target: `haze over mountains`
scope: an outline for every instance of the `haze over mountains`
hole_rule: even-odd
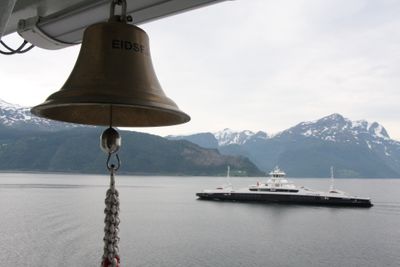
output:
[[[10,104],[0,100],[0,170],[7,171],[73,172],[78,173],[106,173],[106,155],[99,149],[99,137],[105,127],[93,127],[52,121],[36,117],[31,115],[28,108]],[[158,136],[136,132],[120,131],[122,138],[122,147],[119,154],[122,161],[122,166],[119,172],[133,174],[180,175],[226,175],[227,164],[231,166],[232,174],[247,176],[263,175],[258,168],[245,157],[237,156],[221,155],[217,149],[207,149],[184,140],[176,141],[171,141]]]
[[[376,122],[371,123],[365,120],[351,121],[338,114],[333,114],[315,121],[302,122],[275,135],[270,135],[265,132],[237,131],[226,129],[215,133],[207,132],[184,136],[169,136],[165,138],[153,135],[134,132],[122,131],[123,145],[120,153],[124,166],[121,171],[128,173],[186,175],[224,175],[227,165],[231,165],[232,174],[262,176],[278,165],[293,177],[329,177],[331,165],[335,167],[335,177],[400,177],[400,142],[391,139],[384,127]],[[99,137],[103,128],[93,127],[50,121],[31,115],[28,108],[10,104],[0,100],[0,170],[15,171],[52,171],[98,173],[103,173],[105,156],[98,147]]]
[[[235,131],[228,129],[215,133],[201,133],[185,136],[167,136],[171,140],[184,139],[208,148],[216,148],[222,153],[228,155],[240,155],[249,157],[262,171],[269,171],[277,164],[287,172],[289,176],[302,177],[328,177],[330,166],[335,166],[335,176],[340,177],[400,177],[400,142],[391,139],[383,126],[376,122],[371,123],[364,120],[352,121],[339,114],[333,114],[317,120],[309,122],[303,122],[272,136],[265,132]]]

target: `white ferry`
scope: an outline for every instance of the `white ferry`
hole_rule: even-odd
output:
[[[288,180],[286,178],[286,174],[277,167],[273,171],[269,173],[270,176],[268,180],[264,183],[257,182],[257,183],[246,188],[234,190],[231,185],[218,187],[217,189],[204,191],[196,194],[199,199],[212,200],[242,201],[245,202],[260,202],[275,203],[298,204],[321,205],[338,206],[371,207],[372,205],[370,198],[366,198],[350,195],[344,192],[334,189],[333,182],[334,181],[332,167],[331,170],[331,183],[330,190],[326,192],[320,191],[316,191],[303,187],[298,187]]]

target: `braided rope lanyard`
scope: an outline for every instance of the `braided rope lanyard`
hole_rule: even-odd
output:
[[[115,187],[115,178],[114,173],[118,170],[120,166],[120,161],[117,153],[116,155],[117,165],[113,164],[110,164],[111,153],[109,153],[107,161],[107,167],[110,172],[110,188],[107,190],[105,202],[105,206],[106,206],[104,211],[105,215],[105,224],[104,231],[105,235],[103,239],[104,243],[104,254],[103,252],[101,267],[120,267],[120,261],[119,248],[118,244],[120,239],[118,235],[119,231],[119,222],[120,224],[119,213],[120,210],[119,205],[119,194]]]

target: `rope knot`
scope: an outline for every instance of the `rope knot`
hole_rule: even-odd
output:
[[[110,188],[106,191],[105,206],[106,206],[104,210],[105,216],[105,220],[104,218],[105,225],[104,229],[105,235],[103,239],[104,243],[104,253],[102,259],[101,267],[120,267],[120,260],[119,249],[118,245],[120,238],[118,237],[120,220],[119,217],[119,194],[115,187],[115,179],[114,177],[115,165],[111,163],[110,168]]]

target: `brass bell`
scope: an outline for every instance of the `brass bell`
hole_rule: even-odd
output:
[[[59,121],[95,125],[110,125],[112,120],[112,126],[133,127],[164,126],[184,123],[189,121],[190,117],[179,109],[175,103],[164,94],[154,71],[150,55],[148,35],[140,28],[112,18],[107,22],[98,23],[88,27],[84,33],[82,45],[77,61],[71,74],[61,89],[47,98],[45,102],[32,108],[31,112],[38,116]]]

